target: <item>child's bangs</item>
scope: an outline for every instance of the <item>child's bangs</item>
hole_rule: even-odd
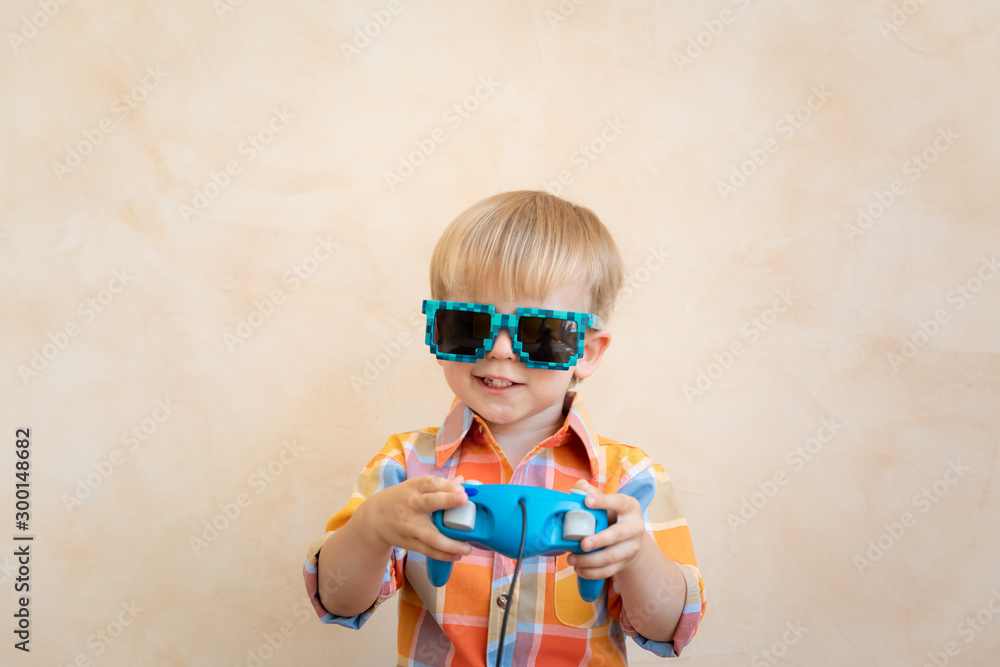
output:
[[[522,243],[513,243],[509,237],[506,242],[492,247],[492,251],[487,251],[487,247],[474,244],[467,248],[462,248],[455,257],[462,260],[449,262],[445,274],[441,276],[447,293],[468,294],[487,303],[502,303],[519,305],[533,301],[542,301],[556,289],[570,283],[581,285],[589,292],[590,288],[587,272],[580,264],[579,256],[571,253],[554,253],[544,240],[527,239]]]
[[[435,249],[431,263],[431,286],[433,299],[473,299],[494,304],[503,303],[516,306],[532,301],[541,301],[565,284],[580,285],[589,297],[588,310],[607,318],[621,279],[620,259],[607,232],[591,211],[542,192],[525,191],[500,194],[479,202],[460,214],[445,231]]]
[[[446,294],[469,294],[492,303],[518,304],[534,300],[542,300],[555,289],[569,283],[582,284],[589,291],[590,275],[582,260],[591,254],[582,245],[578,234],[541,216],[534,215],[523,206],[501,215],[504,211],[495,211],[467,225],[457,225],[456,238],[449,239],[451,248],[441,259],[438,287]]]

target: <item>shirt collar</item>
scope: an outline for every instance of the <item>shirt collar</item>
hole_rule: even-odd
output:
[[[468,435],[473,426],[478,423],[487,434],[490,428],[473,410],[456,397],[449,411],[437,433],[435,446],[437,467],[439,468],[452,456]],[[592,477],[597,478],[599,471],[597,447],[600,439],[593,428],[586,408],[582,400],[577,398],[576,392],[567,392],[563,407],[564,421],[560,431],[574,434],[585,450],[590,463]],[[559,440],[553,440],[554,445]]]

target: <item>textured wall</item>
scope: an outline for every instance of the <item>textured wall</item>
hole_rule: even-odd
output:
[[[320,625],[306,607],[300,571],[305,548],[345,499],[354,476],[390,433],[439,423],[451,395],[419,336],[429,254],[440,231],[467,204],[500,190],[544,187],[593,208],[616,235],[631,271],[613,326],[616,340],[601,370],[579,388],[601,433],[640,445],[666,466],[679,490],[708,587],[709,612],[686,660],[696,665],[991,665],[1000,648],[996,455],[1000,396],[997,74],[999,10],[994,2],[855,1],[570,2],[145,2],[14,0],[0,9],[3,135],[0,205],[2,447],[0,609],[8,620],[15,611],[14,496],[15,427],[30,427],[31,655],[3,646],[3,664],[206,665],[387,665],[393,661],[395,608],[389,605],[360,633]],[[654,662],[632,645],[633,664]]]

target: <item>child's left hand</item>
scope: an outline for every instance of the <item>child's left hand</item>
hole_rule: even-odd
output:
[[[604,548],[598,553],[570,554],[567,561],[573,565],[577,575],[586,579],[605,579],[631,566],[640,554],[646,535],[640,503],[634,498],[624,494],[604,494],[584,480],[579,480],[573,488],[587,491],[586,506],[592,509],[606,509],[608,513],[609,528],[581,540],[581,547],[587,551]]]

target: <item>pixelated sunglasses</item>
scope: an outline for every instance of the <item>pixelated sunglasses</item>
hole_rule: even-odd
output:
[[[426,332],[426,343],[438,359],[474,363],[491,351],[500,329],[506,329],[511,338],[513,351],[528,368],[567,370],[574,365],[583,352],[586,329],[591,328],[600,329],[604,327],[601,318],[595,314],[532,308],[518,308],[513,315],[497,313],[493,305],[463,302],[424,300],[421,311],[427,315]]]

